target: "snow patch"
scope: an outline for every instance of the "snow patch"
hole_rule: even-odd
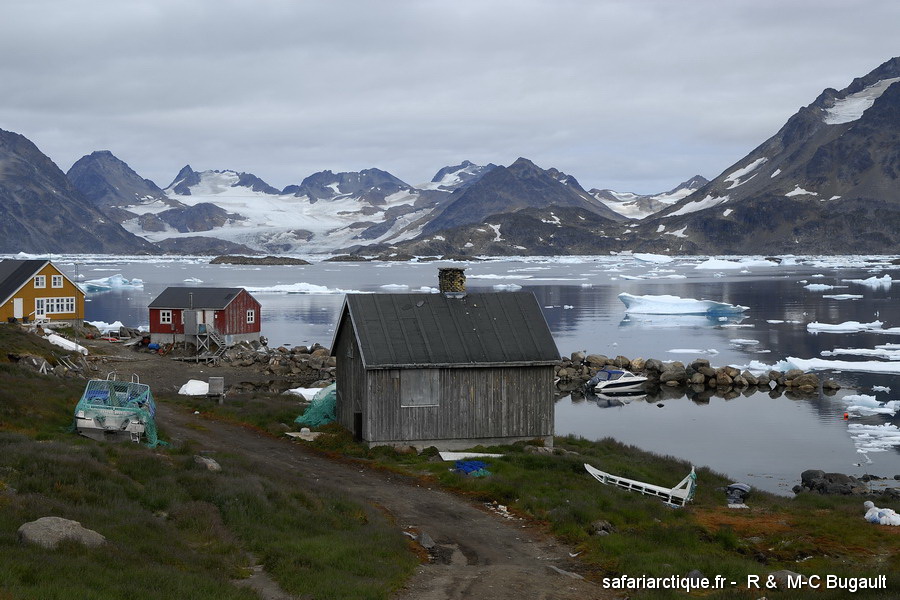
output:
[[[833,106],[825,111],[824,122],[830,125],[841,124],[851,122],[861,118],[864,112],[874,104],[875,100],[881,96],[888,87],[899,81],[900,77],[896,77],[879,81],[858,92],[836,101]]]

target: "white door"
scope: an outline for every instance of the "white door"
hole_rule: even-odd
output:
[[[18,319],[22,319],[24,315],[23,302],[23,298],[13,298],[13,314],[14,318]]]
[[[37,298],[35,301],[35,319],[44,319],[46,315],[45,300],[44,298]]]
[[[211,310],[203,310],[203,323],[210,325],[215,325],[215,311]]]

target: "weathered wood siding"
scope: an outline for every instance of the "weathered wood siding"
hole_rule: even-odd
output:
[[[408,391],[410,387],[402,385],[403,369],[368,370],[365,375],[364,439],[370,442],[401,442],[421,440],[550,436],[553,432],[553,396],[552,392],[553,366],[524,366],[426,369],[434,372],[438,392],[433,404],[409,406],[411,400],[403,397],[401,390]]]
[[[366,375],[349,315],[345,312],[339,328],[340,333],[334,344],[333,353],[337,360],[336,375],[336,390],[337,394],[336,409],[337,421],[348,430],[353,431],[354,427],[354,412],[363,412],[363,428],[362,437],[366,440],[366,426],[367,420],[364,402],[365,380]]]
[[[221,334],[237,334],[256,333],[261,331],[260,303],[244,289],[226,306],[225,310],[216,311],[214,319],[214,326]],[[255,318],[253,323],[247,323],[247,310],[255,310]]]

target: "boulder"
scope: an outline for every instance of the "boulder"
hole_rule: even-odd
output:
[[[23,524],[17,531],[18,540],[22,543],[37,545],[47,549],[54,549],[61,543],[68,540],[90,547],[98,547],[106,542],[106,538],[97,532],[83,527],[79,522],[54,516],[48,516]]]
[[[810,373],[806,373],[794,377],[787,380],[787,384],[793,389],[805,392],[814,392],[819,389],[820,381],[817,375]]]
[[[597,354],[590,354],[585,357],[584,362],[591,367],[599,368],[606,365],[609,359],[606,356]]]

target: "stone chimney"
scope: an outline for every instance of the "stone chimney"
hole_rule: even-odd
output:
[[[466,280],[463,268],[450,267],[448,268],[439,268],[439,291],[449,297],[461,297],[465,296],[466,290]]]

